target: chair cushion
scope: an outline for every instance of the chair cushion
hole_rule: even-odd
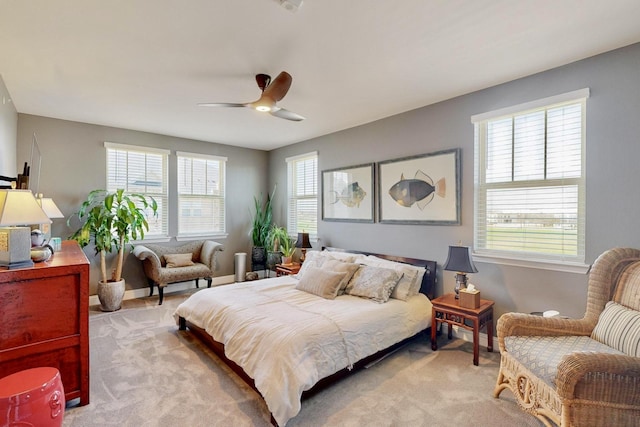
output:
[[[592,333],[591,337],[595,340],[612,347],[628,355],[636,357],[640,357],[640,312],[627,308],[610,300],[606,305],[602,313],[600,314],[598,322]]]
[[[529,368],[533,374],[555,388],[555,382],[558,364],[564,356],[571,353],[586,352],[592,352],[614,354],[624,354],[619,351],[586,336],[566,336],[556,337],[534,336],[507,336],[505,340],[505,349],[521,364]]]

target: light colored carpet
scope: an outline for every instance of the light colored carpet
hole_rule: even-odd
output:
[[[269,426],[270,414],[262,399],[230,370],[209,350],[187,332],[179,331],[172,316],[175,307],[188,296],[188,292],[177,295],[167,295],[162,306],[157,306],[157,298],[125,301],[120,312],[103,313],[93,306],[90,317],[90,404],[82,407],[68,405],[63,426]],[[370,368],[362,370],[303,401],[301,413],[287,423],[287,427],[320,426],[541,426],[541,422],[520,410],[509,391],[503,392],[500,399],[493,398],[492,394],[499,366],[499,352],[489,353],[481,348],[479,367],[472,364],[472,344],[459,340],[448,341],[445,334],[438,338],[439,350],[433,353],[428,336],[423,334],[396,352]]]

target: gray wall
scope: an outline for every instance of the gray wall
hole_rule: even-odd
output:
[[[285,157],[314,150],[319,151],[319,171],[334,168],[428,153],[459,146],[462,150],[462,224],[458,226],[428,226],[319,222],[319,244],[436,260],[441,267],[446,258],[448,245],[461,241],[465,245],[473,245],[474,157],[472,115],[587,87],[591,89],[591,96],[587,102],[587,222],[586,237],[587,263],[592,263],[600,253],[611,247],[620,246],[640,247],[637,219],[640,212],[640,199],[638,195],[640,147],[640,43],[631,46],[508,83],[364,125],[273,151],[269,158],[270,183],[286,183]],[[507,311],[529,312],[555,309],[568,316],[582,317],[586,304],[587,275],[483,263],[476,263],[480,273],[471,275],[470,280],[482,291],[482,297],[496,300],[496,317]],[[452,292],[455,284],[454,273],[439,270],[439,292]],[[281,195],[276,201],[275,218],[285,224],[284,202],[287,189],[279,185]]]
[[[0,76],[0,175],[10,177],[16,177],[17,173],[16,151],[17,129],[18,116],[15,108],[1,75]],[[3,185],[9,185],[5,182],[0,182]]]
[[[106,152],[103,141],[160,148],[173,150],[169,160],[170,187],[169,206],[177,204],[176,188],[176,177],[177,161],[175,157],[175,150],[227,157],[227,204],[226,209],[228,238],[216,240],[225,245],[225,251],[221,254],[219,275],[233,275],[233,253],[250,251],[249,231],[250,227],[250,209],[253,203],[253,196],[267,191],[265,179],[267,175],[267,153],[262,151],[110,127],[68,121],[23,114],[18,114],[18,139],[17,160],[19,165],[29,160],[33,132],[36,132],[42,156],[41,176],[39,190],[47,197],[51,197],[67,218],[53,220],[52,235],[66,238],[74,231],[66,225],[66,219],[75,212],[91,190],[106,188]],[[140,261],[129,254],[126,261],[124,274],[128,289],[147,287]],[[84,249],[92,264],[91,277],[91,294],[95,293],[99,272],[99,258],[95,256],[90,246]],[[169,233],[175,237],[177,227],[175,221],[169,224]],[[167,244],[180,244],[173,240]]]

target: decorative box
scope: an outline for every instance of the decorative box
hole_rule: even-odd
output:
[[[459,303],[460,307],[474,309],[479,308],[480,304],[480,291],[476,290],[472,291],[468,291],[465,289],[460,289],[459,294]]]

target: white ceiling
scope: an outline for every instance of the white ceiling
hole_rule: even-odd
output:
[[[277,0],[0,0],[0,70],[17,112],[267,150],[349,128],[568,63],[640,41],[640,0],[306,0],[295,14],[280,6]],[[257,73],[276,75],[284,69],[294,77],[289,94],[277,105],[307,117],[303,122],[292,122],[244,108],[206,108],[195,105],[204,102],[251,102],[261,95],[253,77]]]

